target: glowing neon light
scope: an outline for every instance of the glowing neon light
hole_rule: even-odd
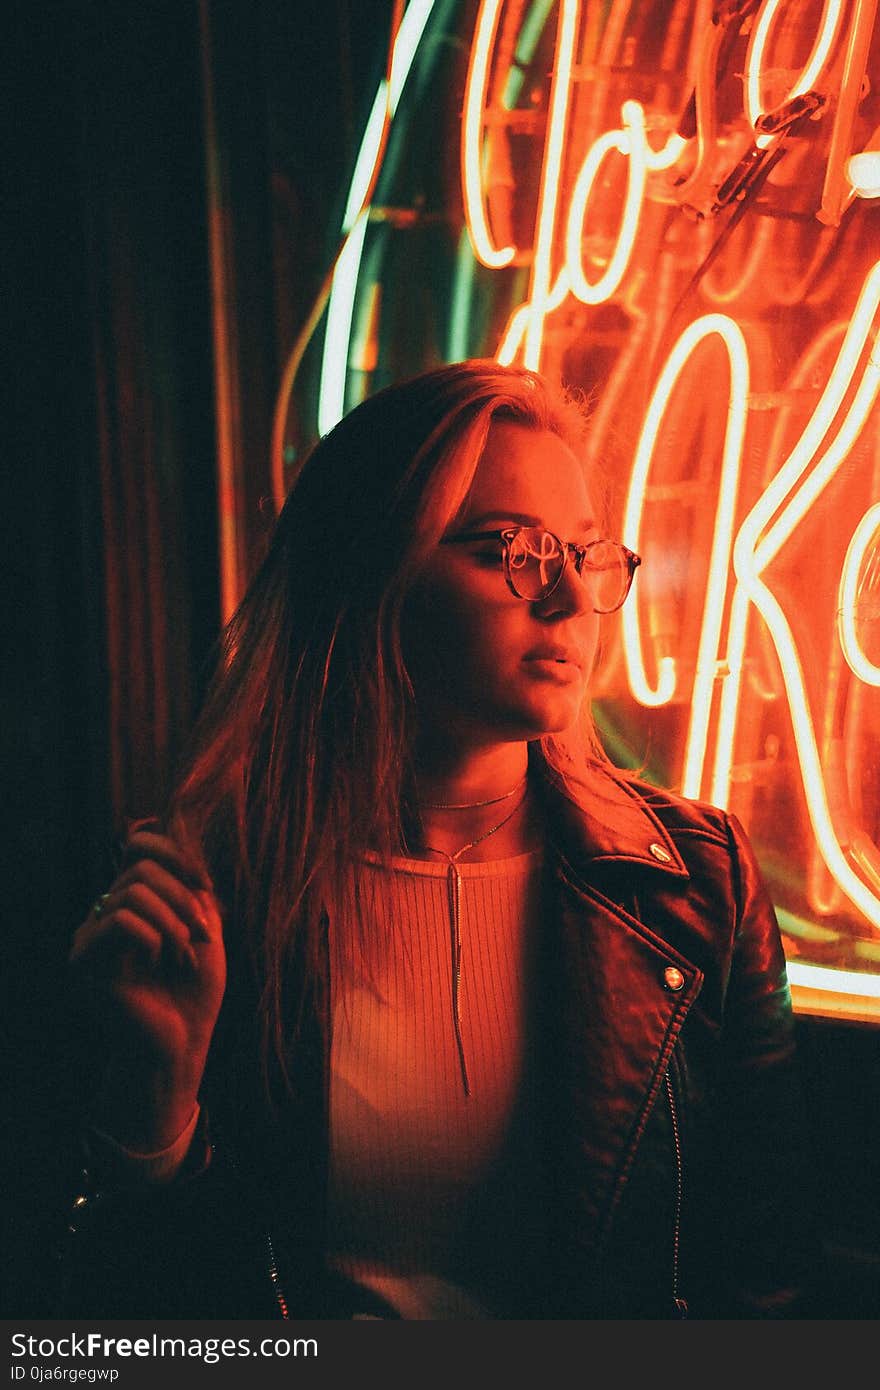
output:
[[[855,195],[854,190],[844,187],[844,164],[851,151],[855,118],[861,98],[873,34],[877,0],[856,0],[842,71],[839,95],[835,111],[818,219],[829,225],[838,226],[842,214]],[[880,132],[876,132],[866,147],[872,149]]]
[[[821,759],[817,746],[802,670],[793,636],[780,605],[759,576],[803,518],[849,454],[880,392],[880,339],[876,340],[858,387],[840,427],[811,474],[792,495],[772,525],[768,525],[812,461],[839,408],[863,350],[880,298],[880,266],[877,262],[868,275],[828,384],[797,446],[745,519],[734,542],[733,561],[738,582],[733,597],[729,627],[727,660],[730,673],[725,680],[719,717],[712,799],[723,806],[729,794],[732,749],[750,603],[761,613],[775,646],[784,681],[809,817],[827,868],[844,893],[874,925],[880,926],[880,902],[854,873],[841,848],[828,806]]]
[[[743,529],[755,538],[768,523],[790,490],[802,475],[828,430],[852,381],[856,367],[865,347],[873,319],[880,304],[880,261],[868,273],[838,357],[820,401],[798,444],[756,504]],[[841,427],[836,446],[828,450],[824,466],[815,470],[805,482],[796,497],[768,529],[764,538],[753,550],[757,569],[762,571],[788,538],[824,489],[829,479],[843,460],[840,441],[847,439],[851,447],[873,403],[878,367],[878,344],[876,340],[866,366],[860,389]]]
[[[549,126],[543,165],[535,247],[529,297],[530,311],[526,333],[524,357],[525,365],[534,369],[539,368],[544,319],[548,310],[552,246],[571,77],[574,45],[579,15],[579,0],[561,0],[561,11],[558,25],[553,80],[551,86]]]
[[[732,545],[737,582],[733,598],[727,653],[728,674],[723,685],[712,799],[723,806],[727,801],[748,614],[752,603],[763,617],[778,656],[788,700],[809,816],[822,856],[837,885],[874,925],[880,925],[880,901],[857,875],[843,853],[830,813],[803,675],[794,639],[783,611],[759,575],[806,514],[850,452],[880,392],[880,341],[875,343],[842,424],[812,474],[801,480],[829,429],[849,387],[863,352],[880,297],[880,262],[869,273],[826,388],[795,450],[755,504]],[[706,749],[729,558],[748,389],[748,357],[734,321],[712,314],[690,326],[678,341],[662,371],[650,403],[636,455],[627,502],[623,532],[624,542],[638,549],[640,516],[646,491],[649,466],[671,390],[695,345],[707,332],[720,332],[731,356],[731,407],[697,668],[683,782],[684,794],[699,795]],[[674,657],[660,658],[656,688],[651,686],[644,671],[637,604],[622,614],[623,641],[630,686],[635,698],[648,706],[667,703],[675,692],[677,676]],[[860,557],[863,533],[860,528],[857,553]]]
[[[695,90],[697,154],[693,169],[678,189],[680,200],[698,201],[709,192],[714,190],[714,171],[712,155],[717,147],[717,120],[716,77],[718,58],[725,27],[720,24],[709,25],[708,36],[698,50]]]
[[[481,171],[481,143],[482,115],[485,102],[490,57],[495,39],[502,0],[482,0],[476,26],[467,78],[461,132],[461,163],[464,204],[467,224],[475,255],[486,267],[499,268],[509,264],[517,253],[513,245],[495,248],[485,215]]]
[[[507,366],[513,362],[525,338],[532,312],[532,304],[527,300],[514,310],[502,335],[500,346],[496,356],[497,360]],[[545,303],[545,312],[550,313],[562,304],[568,293],[568,284],[567,277],[563,268]]]
[[[847,161],[846,174],[855,194],[864,199],[880,198],[880,151],[864,151],[853,156]]]
[[[474,257],[471,243],[465,227],[461,233],[457,250],[449,333],[449,361],[460,360],[468,355],[469,330],[471,301],[474,279]]]
[[[526,333],[530,312],[530,307],[529,303],[524,303],[514,310],[504,331],[497,354],[497,360],[503,365],[511,365],[514,360]]]
[[[751,574],[747,580],[741,579],[744,597],[756,606],[770,632],[780,661],[810,821],[824,860],[832,876],[850,900],[874,926],[880,927],[880,900],[853,871],[842,850],[828,805],[821,757],[816,742],[802,669],[791,630],[778,602],[763,583]]]
[[[647,141],[643,106],[635,101],[626,101],[622,108],[623,129],[608,131],[595,142],[586,155],[576,180],[566,225],[564,263],[537,313],[533,297],[514,311],[503,334],[497,356],[502,363],[512,363],[524,339],[528,342],[525,361],[534,366],[539,360],[544,317],[562,304],[570,290],[582,302],[593,305],[606,302],[619,286],[630,262],[644,202],[647,172],[666,169],[675,163],[686,143],[680,136],[671,135],[661,149],[654,151]],[[600,280],[594,283],[587,280],[583,270],[581,255],[584,222],[591,191],[603,160],[611,153],[619,153],[628,159],[628,184],[623,215],[614,250]],[[542,210],[549,219],[556,211],[545,211],[551,203],[542,201]]]
[[[880,926],[876,850],[859,831],[851,833],[828,778],[826,728],[818,741],[801,661],[787,614],[765,580],[764,573],[849,455],[880,393],[877,341],[856,381],[880,298],[880,262],[869,273],[830,376],[799,440],[733,537],[749,388],[749,360],[744,338],[734,321],[716,313],[699,320],[682,335],[660,374],[644,424],[629,490],[623,539],[635,549],[652,460],[672,390],[702,336],[720,335],[728,355],[730,379],[724,443],[681,786],[686,795],[700,795],[711,728],[716,735],[711,798],[723,806],[730,793],[733,746],[741,706],[746,638],[753,607],[761,620],[762,640],[778,657],[808,812],[819,852],[835,885],[876,926]],[[510,362],[521,352],[527,365],[540,365],[545,318],[571,295],[587,305],[599,305],[616,294],[623,311],[638,317],[642,267],[624,294],[620,293],[636,249],[649,171],[672,167],[689,143],[674,135],[657,152],[647,143],[645,111],[638,101],[623,101],[619,127],[595,138],[575,179],[568,214],[559,205],[580,4],[562,0],[558,12],[550,100],[534,230],[531,278],[527,298],[510,315],[496,356]],[[344,220],[345,246],[336,268],[328,313],[319,420],[322,434],[342,415],[355,300],[370,207],[365,205],[381,154],[384,121],[391,116],[406,75],[396,43],[389,91],[380,85],[352,178]],[[453,359],[467,352],[467,313],[475,257],[491,268],[501,268],[527,249],[494,244],[481,172],[485,104],[502,0],[481,0],[471,56],[462,125],[462,173],[468,243],[460,244],[449,344]],[[880,667],[869,659],[856,622],[860,574],[864,590],[871,538],[880,527],[880,503],[864,515],[850,543],[841,573],[838,622],[840,657],[864,686],[880,686]],[[587,279],[590,205],[604,160],[618,153],[628,161],[618,233],[595,281]],[[699,68],[696,96],[699,161],[689,180],[675,180],[675,199],[694,184],[717,181],[718,138],[714,87],[718,24],[696,49]],[[633,696],[643,705],[665,705],[681,683],[675,656],[658,654],[653,685],[646,674],[637,603],[622,612],[623,651]],[[779,0],[765,0],[753,24],[744,82],[746,115],[753,124],[760,119],[772,26],[781,19]],[[786,101],[814,88],[835,47],[843,8],[839,0],[826,0],[813,49]],[[845,200],[880,196],[878,132],[859,156],[838,155],[839,172],[850,180]],[[838,970],[825,972],[798,964],[789,968],[805,987],[880,996],[878,976]],[[705,278],[702,288],[721,304],[738,299],[761,265],[760,243],[770,221],[759,222],[733,287]],[[610,6],[598,54],[583,40],[578,62],[613,63],[627,5]],[[851,35],[871,33],[865,18],[877,0],[853,0]],[[537,37],[553,6],[550,0],[529,8],[519,39],[530,25]],[[849,84],[845,73],[836,113],[858,102],[859,82]],[[806,289],[831,247],[823,243],[801,282]],[[407,71],[432,6],[427,4],[405,66]],[[418,0],[411,0],[405,16],[415,36]],[[725,652],[719,652],[725,608],[729,613]],[[713,702],[720,682],[718,721],[712,725]],[[763,149],[776,137],[767,134],[757,141]]]
[[[745,104],[747,116],[753,127],[765,112],[761,95],[761,75],[765,48],[769,31],[783,0],[765,0],[750,37],[745,64]],[[825,0],[819,32],[807,63],[793,87],[782,101],[788,101],[813,89],[819,75],[827,61],[834,42],[842,15],[842,0]],[[775,137],[772,133],[757,136],[756,145],[765,149]]]
[[[679,159],[688,142],[674,134],[658,152],[651,149],[646,139],[644,111],[638,101],[623,102],[622,129],[604,132],[590,147],[576,178],[566,224],[564,262],[554,284],[550,277],[552,251],[578,13],[576,0],[569,0],[561,6],[539,197],[530,289],[523,316],[515,310],[501,339],[498,356],[502,362],[511,362],[521,349],[526,366],[540,366],[545,316],[571,292],[585,305],[604,303],[619,287],[632,258],[644,199],[646,172],[670,167]],[[476,256],[488,267],[508,265],[517,252],[515,247],[495,247],[486,220],[480,166],[480,136],[491,55],[496,36],[502,0],[483,0],[479,11],[468,76],[462,134],[462,169],[466,219]],[[590,197],[603,161],[615,152],[629,159],[627,191],[616,244],[598,282],[588,280],[582,262],[584,224]],[[707,138],[715,133],[714,79],[720,25],[712,25],[709,41],[700,50],[700,68],[697,83],[699,166],[676,190],[680,199],[700,181],[699,165],[707,164]],[[770,28],[777,15],[780,0],[767,0],[753,29],[748,54],[746,93],[751,121],[759,120],[761,73]],[[812,53],[788,99],[809,91],[830,56],[842,16],[842,0],[827,0]],[[776,136],[769,133],[758,140],[759,148],[768,145]],[[759,262],[756,254],[748,267],[753,270]]]
[[[727,350],[730,366],[730,387],[719,496],[707,583],[705,609],[698,654],[686,761],[685,784],[698,793],[716,675],[718,647],[731,550],[735,505],[747,411],[749,383],[748,354],[742,332],[731,318],[713,313],[691,324],[679,338],[662,370],[650,402],[636,452],[623,523],[623,541],[635,549],[639,541],[640,522],[650,466],[660,428],[673,388],[697,345],[710,335],[719,335]],[[630,687],[635,698],[645,706],[659,706],[671,701],[677,686],[677,663],[671,655],[659,658],[657,686],[651,687],[643,663],[638,604],[633,603],[622,611],[622,634]]]
[[[765,567],[798,524],[828,480],[827,470],[817,470],[810,485],[801,490],[800,500],[792,502],[759,546],[757,539],[813,458],[839,409],[864,348],[871,322],[880,301],[880,265],[880,261],[869,273],[836,361],[819,402],[794,450],[756,503],[740,530],[737,544],[744,555],[749,544],[753,551],[755,573]],[[717,761],[712,796],[725,805],[728,792],[730,757],[738,696],[736,673],[740,671],[745,639],[745,612],[737,612],[737,601],[734,595],[734,609],[731,616],[728,656],[731,674],[725,685],[720,713]],[[852,419],[855,401],[848,418]]]
[[[880,667],[869,660],[862,649],[856,632],[855,621],[860,598],[859,574],[871,540],[880,527],[880,502],[871,506],[862,518],[851,539],[846,555],[840,582],[838,612],[838,630],[841,647],[848,665],[855,675],[866,684],[880,687]],[[870,559],[863,585],[866,590],[871,582],[874,590],[873,600],[877,608],[878,631],[880,628],[880,544]]]
[[[688,142],[681,136],[673,134],[668,139],[665,145],[659,151],[654,151],[646,139],[645,156],[646,168],[651,171],[665,170],[672,167],[680,157]],[[632,105],[638,106],[639,102]]]
[[[318,405],[318,430],[324,435],[341,419],[345,408],[345,389],[353,309],[369,211],[358,203],[371,183],[381,142],[381,126],[377,142],[376,111],[382,111],[387,101],[387,120],[393,117],[435,0],[410,0],[395,38],[389,84],[380,83],[356,163],[345,214],[347,239],[338,259],[328,305]]]
[[[380,150],[383,131],[389,107],[388,94],[388,83],[382,78],[367,123],[354,170],[342,222],[342,233],[349,233],[363,208],[372,180]]]
[[[639,215],[644,199],[646,172],[646,145],[644,111],[637,101],[625,101],[622,108],[623,129],[609,131],[594,143],[583,163],[572,196],[566,235],[566,263],[571,290],[585,304],[598,304],[610,297],[620,284],[629,262],[638,229]],[[603,276],[595,283],[589,282],[583,272],[581,258],[583,225],[587,206],[597,174],[606,156],[614,150],[628,158],[627,192],[616,246]]]
[[[358,154],[343,218],[342,231],[346,233],[351,230],[362,209],[376,169],[376,164],[381,152],[382,136],[386,118],[390,119],[394,115],[408,74],[416,53],[433,1],[421,4],[411,3],[400,25],[394,44],[390,79],[380,81]]]
[[[328,305],[318,406],[318,429],[321,436],[330,431],[343,415],[345,406],[345,390],[355,295],[368,220],[368,213],[365,208],[359,215],[348,236],[337,263],[333,278],[333,288]]]
[[[790,983],[802,986],[806,988],[824,990],[835,993],[860,994],[875,998],[880,998],[880,976],[861,972],[815,966],[797,962],[788,962],[787,973]]]
[[[714,304],[731,304],[743,295],[756,274],[766,274],[768,250],[772,245],[776,230],[767,218],[757,227],[747,247],[743,265],[738,276],[727,286],[719,286],[717,282],[717,274],[709,273],[703,278],[703,291]]]
[[[516,59],[520,64],[528,63],[531,59],[550,11],[557,0],[535,0],[532,5],[523,23],[516,49]]]

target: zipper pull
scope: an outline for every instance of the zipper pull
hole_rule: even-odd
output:
[[[688,1304],[686,1299],[677,1296],[673,1299],[678,1317],[682,1319],[687,1319],[689,1314]]]

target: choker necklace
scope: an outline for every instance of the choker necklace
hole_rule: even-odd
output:
[[[461,979],[462,957],[461,924],[461,891],[462,879],[457,860],[468,850],[483,842],[500,830],[509,822],[525,802],[528,794],[526,790],[512,809],[495,825],[451,854],[442,849],[425,844],[420,848],[443,856],[448,863],[447,886],[450,916],[450,927],[452,978],[452,1019],[465,1096],[471,1093],[462,1033],[461,1006]],[[505,800],[525,784],[526,778],[509,792],[495,800]]]
[[[508,791],[498,796],[470,803],[442,803],[420,802],[419,806],[428,809],[458,810],[463,809],[474,809],[498,803],[508,799],[524,786],[528,775],[527,771],[522,779]]]

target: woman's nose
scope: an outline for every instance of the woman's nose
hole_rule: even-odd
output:
[[[591,613],[595,611],[591,586],[583,575],[578,574],[574,561],[569,556],[557,586],[547,598],[539,601],[536,605],[543,617],[563,613],[567,616],[585,613]]]

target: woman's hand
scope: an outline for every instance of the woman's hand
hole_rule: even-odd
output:
[[[210,884],[172,839],[159,831],[138,829],[126,843],[123,869],[75,934],[69,959],[76,987],[106,1026],[108,1059],[102,1087],[95,1104],[95,1121],[128,1147],[152,1153],[170,1144],[186,1126],[195,1103],[227,979],[221,916]]]

